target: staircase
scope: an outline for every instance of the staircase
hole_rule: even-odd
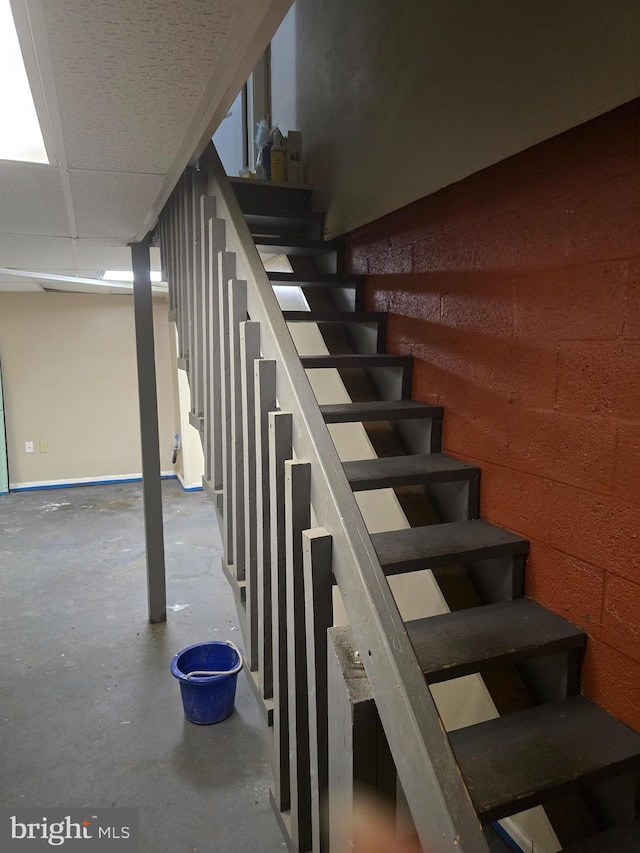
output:
[[[523,596],[528,541],[479,517],[479,468],[441,452],[442,408],[411,400],[411,357],[385,353],[386,314],[363,310],[364,279],[340,271],[340,242],[322,240],[323,216],[311,210],[311,190],[232,179],[233,194],[213,153],[205,170],[185,176],[161,221],[163,256],[180,333],[182,366],[188,367],[194,402],[193,422],[201,431],[207,464],[205,485],[219,510],[226,557],[224,567],[242,613],[250,681],[274,738],[274,787],[271,799],[291,850],[329,850],[346,838],[326,810],[325,795],[340,778],[349,793],[361,773],[357,750],[372,748],[357,721],[365,700],[369,722],[375,716],[380,757],[372,774],[378,787],[395,788],[395,765],[421,841],[435,850],[486,850],[498,843],[490,825],[530,808],[545,804],[561,842],[573,853],[640,850],[640,823],[636,822],[640,737],[580,693],[580,668],[587,637],[577,627]],[[354,585],[340,561],[346,548],[357,566],[372,559],[386,577],[432,570],[451,612],[401,623],[384,579],[365,566]],[[475,674],[480,674],[501,716],[443,734],[425,686]],[[410,522],[406,528],[369,534],[341,488],[356,493],[393,489]],[[329,445],[320,446],[320,419],[327,425],[361,424],[379,457],[335,463]],[[300,371],[337,370],[353,401],[316,405],[306,396],[297,415],[288,411],[289,398],[304,385]],[[271,358],[264,330],[268,319],[278,346],[286,339],[284,324],[313,323],[322,331],[326,352]],[[264,285],[301,288],[310,310],[284,310],[278,319]],[[242,244],[247,231],[260,254],[286,256],[291,272],[257,272],[257,255]],[[352,628],[333,629],[332,593],[338,583]],[[342,542],[321,515],[333,513],[335,502],[348,508],[338,514],[347,538]],[[193,219],[189,252],[172,252],[191,209]],[[255,297],[233,267],[244,251],[247,258],[243,275],[257,279]],[[385,750],[389,749],[392,780],[381,780]],[[218,352],[223,389],[211,387]],[[352,681],[365,691],[359,697],[344,687]],[[211,287],[197,281],[211,269]],[[188,279],[195,279],[195,296],[189,296]],[[238,207],[247,225],[238,226]]]

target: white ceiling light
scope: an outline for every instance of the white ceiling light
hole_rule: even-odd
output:
[[[0,159],[4,159],[42,163],[49,163],[24,64],[9,0],[0,0],[0,117]]]
[[[102,274],[101,278],[106,281],[129,282],[133,282],[133,272],[125,270],[107,270]],[[152,282],[161,282],[162,280],[160,271],[151,271],[150,276]]]

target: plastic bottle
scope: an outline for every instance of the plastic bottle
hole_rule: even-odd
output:
[[[277,127],[273,133],[273,143],[271,149],[271,180],[275,182],[286,182],[286,153],[284,139],[280,131]]]

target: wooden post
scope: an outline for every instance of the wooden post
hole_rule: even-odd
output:
[[[285,462],[285,537],[286,559],[286,617],[289,731],[291,838],[299,851],[310,850],[312,838],[311,821],[311,796],[309,732],[309,711],[305,617],[305,592],[304,587],[302,533],[310,526],[310,499],[311,467],[308,462],[298,460]]]
[[[312,834],[312,848],[314,852],[328,850],[328,715],[327,670],[327,631],[333,624],[333,612],[332,591],[333,584],[332,563],[332,537],[323,527],[304,531],[302,537],[305,602],[308,688]]]
[[[149,243],[147,238],[144,242],[131,244],[134,297],[134,308],[142,461],[144,517],[145,530],[149,622],[154,623],[166,621],[166,586],[159,441],[152,298]]]
[[[276,409],[276,361],[265,359],[254,362],[255,406],[255,448],[256,470],[256,522],[258,534],[256,545],[257,579],[258,597],[257,601],[258,613],[258,685],[263,699],[271,699],[273,695],[272,616],[271,573],[271,515],[270,492],[269,425],[269,413]]]
[[[203,347],[203,357],[202,364],[203,404],[204,432],[202,436],[204,459],[204,479],[209,482],[212,478],[212,399],[211,386],[213,377],[211,328],[212,300],[212,292],[213,284],[210,260],[211,256],[211,242],[209,238],[209,225],[216,215],[216,198],[203,194],[200,199],[200,244],[202,279],[202,299],[201,332]]]
[[[287,647],[286,620],[285,477],[285,462],[292,457],[292,417],[290,413],[272,411],[269,415],[269,459],[271,526],[271,577],[272,611],[273,695],[274,748],[273,772],[274,776],[274,800],[281,813],[290,809],[290,779]]]
[[[244,514],[244,482],[245,454],[243,440],[241,368],[240,335],[240,323],[247,320],[247,281],[235,280],[230,281],[228,309],[229,313],[230,395],[231,473],[230,489],[232,521],[232,550],[235,575],[238,580],[245,580],[245,538],[246,532]]]
[[[221,351],[219,313],[220,267],[219,256],[224,250],[226,238],[225,221],[220,219],[210,219],[207,228],[207,237],[209,260],[207,280],[209,295],[209,308],[207,320],[209,344],[208,363],[209,384],[208,388],[209,410],[209,423],[204,423],[209,439],[211,458],[209,477],[214,490],[221,490],[223,477],[222,440]]]
[[[359,662],[351,628],[331,628],[328,632],[328,654],[329,784],[330,850],[347,850],[353,848],[352,814],[355,797],[360,790],[385,797],[395,794],[396,782],[394,765],[364,668]]]
[[[260,354],[260,324],[255,322],[246,321],[239,324],[240,345],[243,447],[245,448],[244,471],[245,566],[247,631],[244,639],[246,655],[250,670],[255,671],[258,667],[258,597],[257,574],[257,544],[258,534],[256,504],[256,410],[254,379],[254,365]]]
[[[221,388],[222,467],[222,481],[223,499],[221,532],[224,549],[224,559],[229,568],[234,563],[233,540],[232,487],[233,480],[231,418],[232,403],[231,398],[231,380],[229,318],[229,293],[230,281],[235,278],[235,254],[224,251],[218,255],[219,267],[218,316],[220,343],[220,373],[219,380]]]

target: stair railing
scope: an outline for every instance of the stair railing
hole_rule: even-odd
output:
[[[179,332],[179,365],[189,370],[193,409],[190,421],[200,429],[205,453],[205,485],[218,507],[225,553],[223,566],[245,618],[244,635],[252,681],[274,726],[274,805],[286,817],[285,826],[298,850],[321,849],[321,790],[326,785],[330,714],[327,697],[327,629],[332,624],[331,585],[337,583],[406,799],[424,850],[436,853],[487,851],[486,842],[441,721],[351,489],[231,185],[213,146],[202,155],[197,168],[186,170],[159,218],[163,266],[169,282],[171,311]]]

